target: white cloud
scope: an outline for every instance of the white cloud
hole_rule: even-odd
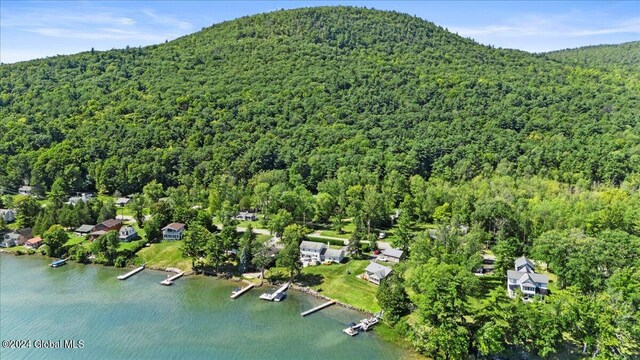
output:
[[[184,30],[190,30],[193,26],[190,22],[180,20],[168,15],[164,15],[158,14],[154,11],[150,9],[143,9],[142,12],[157,23],[159,24],[172,26]]]
[[[503,24],[494,24],[485,26],[473,27],[450,27],[451,30],[463,36],[474,37],[486,37],[490,36],[509,37],[528,37],[532,36],[541,37],[581,37],[610,34],[640,34],[640,17],[624,20],[617,20],[604,25],[599,25],[597,20],[587,21],[589,18],[593,19],[592,15],[587,15],[574,12],[573,13],[550,16],[534,15],[522,16],[506,20]]]

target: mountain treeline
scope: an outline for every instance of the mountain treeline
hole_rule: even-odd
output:
[[[488,175],[498,168],[515,177],[537,175],[581,186],[600,183],[617,185],[640,169],[639,123],[640,85],[638,73],[558,62],[543,55],[485,47],[414,16],[344,6],[281,11],[225,22],[162,45],[100,52],[94,51],[0,66],[0,185],[12,190],[27,182],[42,194],[59,178],[68,192],[94,189],[102,193],[136,193],[153,179],[167,186],[207,187],[217,174],[225,174],[245,183],[263,171],[286,169],[290,177],[314,193],[319,182],[335,177],[341,166],[370,173],[382,180],[394,171],[408,179],[411,175],[436,176],[451,181],[466,181],[478,175]]]

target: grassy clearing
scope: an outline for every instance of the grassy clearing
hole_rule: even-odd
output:
[[[167,241],[162,243],[153,244],[149,247],[146,247],[140,250],[137,254],[149,267],[160,268],[175,267],[185,271],[191,271],[191,260],[182,257],[182,253],[180,247],[182,243],[179,241]]]
[[[345,264],[320,265],[304,268],[300,277],[300,281],[302,284],[310,287],[326,296],[370,312],[377,312],[381,310],[375,299],[375,295],[377,286],[355,276],[361,275],[369,262],[368,260],[355,260]]]
[[[68,248],[67,249],[72,247],[85,241],[86,239],[85,237],[81,236],[77,236],[72,233],[69,233],[69,238],[67,242],[65,243],[64,247]]]
[[[125,250],[130,250],[132,251],[140,246],[145,243],[145,240],[134,240],[136,241],[125,242],[121,242],[118,248],[118,252]]]

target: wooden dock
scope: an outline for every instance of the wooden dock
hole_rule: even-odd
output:
[[[288,288],[290,284],[286,283],[278,289],[273,293],[272,294],[264,293],[260,296],[260,299],[271,301],[280,301],[283,297],[284,293]]]
[[[142,271],[145,267],[144,263],[143,265],[123,275],[121,275],[117,276],[117,279],[120,280],[125,280],[130,277]]]
[[[309,310],[305,311],[300,314],[302,317],[306,316],[323,309],[337,303],[333,300],[327,302],[317,306]]]
[[[160,282],[160,284],[168,286],[172,285],[175,280],[183,276],[185,272],[181,272],[177,274]]]
[[[234,299],[240,296],[255,286],[256,285],[252,283],[239,290],[235,291],[232,292],[231,299]]]

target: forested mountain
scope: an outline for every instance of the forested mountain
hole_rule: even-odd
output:
[[[597,182],[617,184],[640,169],[640,74],[559,62],[550,58],[569,54],[535,55],[519,51],[495,49],[458,36],[425,20],[398,13],[347,7],[327,7],[272,12],[225,22],[161,45],[56,57],[0,66],[0,182],[13,190],[26,181],[44,193],[60,177],[67,191],[87,190],[132,193],[154,179],[168,186],[209,184],[215,175],[226,174],[245,182],[264,170],[287,169],[290,177],[314,192],[319,181],[333,177],[341,166],[370,173],[383,180],[392,170],[407,177],[416,174],[458,181],[499,170],[513,176],[537,175],[583,185]]]
[[[636,41],[617,45],[605,45],[589,46],[573,49],[568,49],[546,53],[551,58],[580,66],[586,67],[621,68],[636,72],[640,72],[640,41]]]

